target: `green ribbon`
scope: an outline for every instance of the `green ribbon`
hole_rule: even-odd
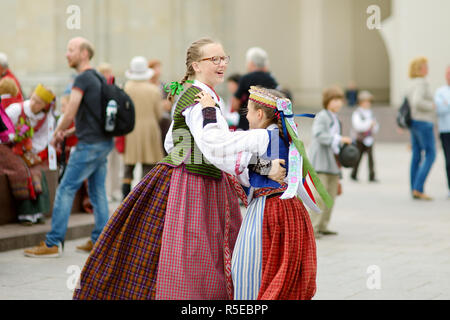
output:
[[[287,123],[286,127],[293,142],[303,159],[303,177],[305,178],[308,172],[310,175],[316,189],[322,199],[327,207],[330,208],[332,207],[334,202],[332,198],[326,190],[325,186],[321,182],[316,172],[310,162],[307,156],[304,146],[303,142],[299,139],[294,131],[291,127],[289,123]]]
[[[178,95],[184,90],[184,88],[182,84],[176,81],[174,81],[164,86],[164,90],[168,93],[169,93],[173,96]],[[192,84],[195,82],[191,80],[187,80],[186,83],[190,83]]]

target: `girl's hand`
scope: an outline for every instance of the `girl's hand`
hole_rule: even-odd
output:
[[[283,183],[286,176],[286,170],[285,168],[281,166],[281,164],[285,165],[285,160],[281,159],[275,159],[277,160],[272,160],[272,162],[271,169],[269,173],[268,178],[281,184]]]
[[[215,102],[209,93],[205,92],[206,91],[201,91],[196,95],[195,102],[199,102],[202,106],[204,108],[211,107],[215,107]]]

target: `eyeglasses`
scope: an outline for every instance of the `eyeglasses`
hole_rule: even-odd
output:
[[[218,65],[222,62],[220,61],[224,61],[225,64],[228,64],[230,60],[230,56],[221,56],[223,57],[217,56],[213,56],[215,57],[205,58],[200,60],[200,61],[204,61],[208,60],[212,62],[213,64]]]

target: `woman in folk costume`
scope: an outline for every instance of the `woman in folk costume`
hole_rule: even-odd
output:
[[[35,89],[30,99],[22,102],[12,104],[6,109],[6,113],[16,128],[16,132],[12,151],[23,159],[28,177],[28,182],[21,181],[12,182],[13,193],[17,201],[16,205],[19,221],[25,225],[30,225],[44,221],[44,214],[50,211],[50,205],[47,182],[42,171],[46,163],[48,156],[47,149],[49,141],[48,138],[48,128],[54,124],[55,120],[51,112],[52,106],[54,105],[55,97],[53,93],[43,85],[39,84]]]
[[[313,116],[311,115],[293,115],[291,102],[277,91],[251,86],[247,118],[252,130],[245,132],[228,132],[227,123],[214,108],[203,108],[204,120],[204,132],[201,143],[212,146],[220,143],[225,151],[217,156],[204,153],[208,160],[217,165],[230,162],[235,163],[236,173],[247,177],[241,177],[241,181],[248,179],[250,189],[249,196],[251,200],[237,239],[232,258],[232,271],[235,299],[312,299],[316,290],[316,246],[312,225],[304,204],[316,211],[320,211],[306,182],[306,176],[309,175],[320,195],[328,206],[332,205],[332,200],[324,188],[307,158],[303,144],[299,139],[293,116]],[[270,161],[277,158],[283,159],[288,169],[287,181],[281,184],[267,179],[264,175],[270,167]],[[247,152],[258,145],[258,155]],[[207,101],[211,97],[202,97],[201,105],[208,105]],[[253,135],[253,139],[245,139],[248,135]],[[242,166],[246,163],[250,163],[246,169]],[[253,158],[250,162],[246,160],[249,156]]]
[[[198,92],[205,91],[214,97],[214,101],[219,105],[223,102],[214,90],[214,86],[224,81],[224,75],[229,59],[225,54],[221,44],[209,39],[200,39],[189,46],[186,60],[187,72],[181,83],[171,83],[172,93],[178,94],[185,82],[189,80],[193,85],[183,92],[175,104],[174,118],[165,143],[169,155],[155,166],[129,194],[110,219],[94,247],[81,273],[79,287],[74,293],[74,299],[231,299],[233,295],[231,272],[232,251],[242,219],[235,189],[239,184],[228,175],[205,161],[197,143],[198,135],[202,133],[202,123],[199,130],[191,111],[198,104],[194,101]]]

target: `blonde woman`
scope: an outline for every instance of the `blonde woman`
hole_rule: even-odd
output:
[[[411,86],[407,94],[411,109],[411,113],[412,121],[410,129],[411,134],[412,154],[410,173],[411,192],[414,199],[427,200],[432,200],[432,198],[424,193],[424,185],[431,168],[435,160],[436,154],[434,131],[434,120],[436,115],[435,106],[433,100],[433,95],[431,91],[426,77],[428,73],[428,61],[426,57],[417,57],[410,62],[409,71],[409,76],[411,80]]]

